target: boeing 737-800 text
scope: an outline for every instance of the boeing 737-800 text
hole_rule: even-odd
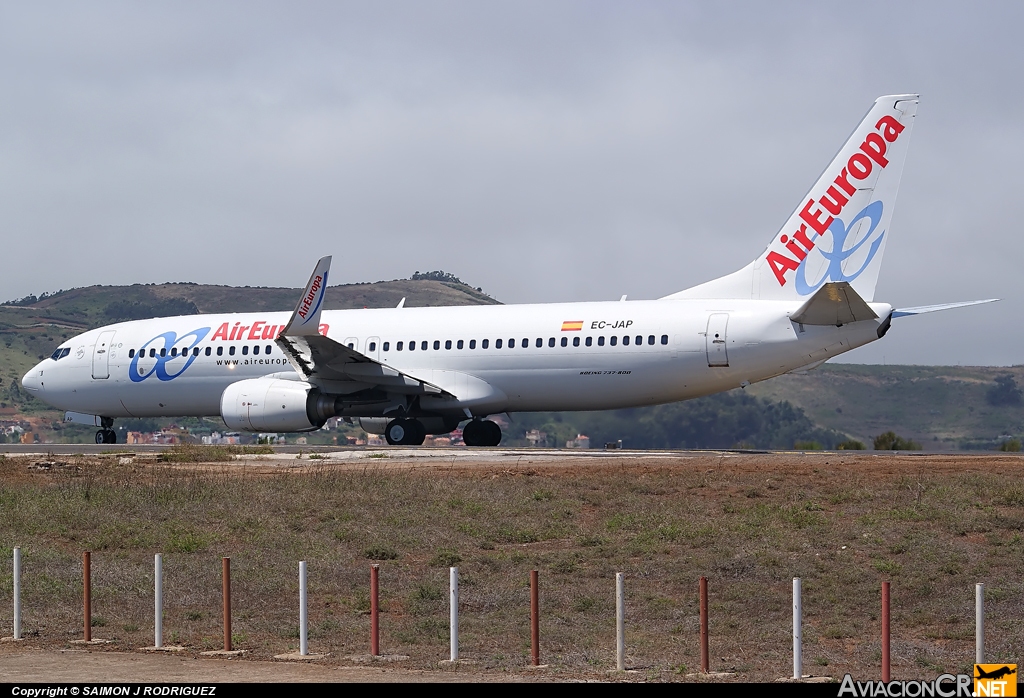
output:
[[[896,310],[873,297],[918,101],[916,94],[880,97],[831,164],[758,258],[737,272],[657,300],[523,305],[323,311],[331,257],[320,259],[294,312],[187,316],[126,322],[95,329],[71,338],[25,375],[22,383],[32,394],[67,412],[66,420],[98,425],[97,443],[114,443],[114,418],[219,415],[230,429],[260,432],[315,431],[333,416],[359,418],[364,429],[385,435],[391,444],[420,444],[426,434],[447,433],[468,419],[463,431],[466,445],[498,445],[502,431],[486,416],[515,411],[608,409],[666,403],[723,391],[817,364],[885,336],[894,318],[985,301]]]

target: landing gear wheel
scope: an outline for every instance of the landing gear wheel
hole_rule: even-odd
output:
[[[103,429],[96,432],[95,441],[98,444],[116,444],[117,441],[116,436],[116,432],[110,429]]]
[[[478,446],[491,447],[496,446],[500,443],[502,435],[500,427],[495,422],[488,420],[483,421],[473,420],[466,424],[463,430],[463,441],[468,446]]]
[[[421,445],[424,441],[426,433],[422,423],[414,419],[396,419],[388,423],[385,432],[385,438],[390,445]]]
[[[407,437],[408,427],[407,420],[401,419],[397,419],[388,423],[385,430],[385,438],[388,444],[393,445],[401,445]]]

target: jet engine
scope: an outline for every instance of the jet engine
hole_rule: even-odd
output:
[[[221,396],[220,411],[227,428],[243,431],[298,432],[318,430],[330,418],[337,414],[336,397],[322,394],[317,388],[306,382],[264,378],[238,381],[227,387]]]

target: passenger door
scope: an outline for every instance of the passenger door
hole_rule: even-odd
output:
[[[92,363],[92,377],[95,379],[105,379],[109,378],[109,359],[112,342],[115,331],[104,331],[99,336],[94,347]]]
[[[729,367],[727,351],[727,327],[729,315],[725,313],[715,313],[710,315],[708,322],[706,336],[706,347],[708,367]]]

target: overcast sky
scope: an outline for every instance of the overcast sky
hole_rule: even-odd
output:
[[[921,101],[875,298],[900,307],[1000,296],[1001,304],[899,320],[885,339],[843,357],[864,363],[1017,364],[1024,362],[1021,163],[1024,159],[1023,3],[748,3],[542,2],[248,2],[0,3],[0,300],[83,285],[185,281],[242,285],[300,286],[320,255],[334,254],[334,283],[403,278],[418,270],[444,269],[507,303],[659,297],[732,271],[757,257],[878,95],[918,91]]]

